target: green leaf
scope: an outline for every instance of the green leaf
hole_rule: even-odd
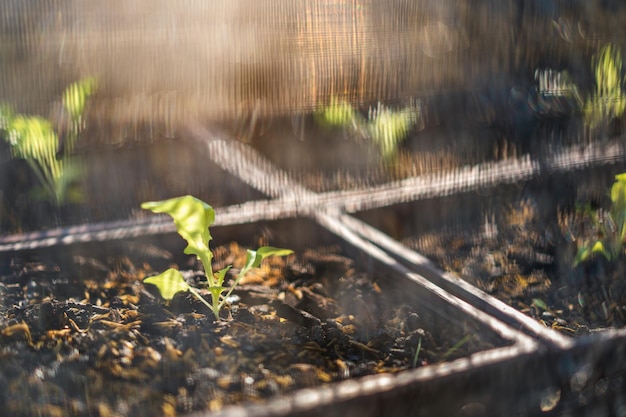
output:
[[[177,292],[182,292],[189,291],[191,287],[186,283],[181,273],[175,269],[171,268],[158,275],[144,279],[144,283],[155,285],[158,289],[162,297],[167,300],[171,300]]]
[[[593,58],[592,64],[595,75],[596,90],[590,97],[585,105],[584,112],[585,123],[593,128],[601,123],[606,122],[612,118],[620,118],[626,109],[626,101],[623,89],[623,80],[621,76],[622,70],[622,60],[620,50],[610,43],[601,48],[600,52]]]
[[[357,115],[355,111],[349,103],[333,97],[329,105],[317,112],[315,116],[319,124],[325,127],[331,128],[346,127],[354,123],[357,118]]]
[[[460,340],[444,354],[442,358],[445,359],[456,351],[472,339],[473,335],[472,334],[468,334]]]
[[[268,246],[264,246],[255,251],[251,250],[247,250],[247,255],[245,264],[238,274],[233,284],[225,296],[223,301],[219,306],[223,305],[226,298],[228,298],[240,281],[245,275],[248,272],[252,269],[258,267],[264,259],[270,256],[286,256],[292,254],[292,250]]]
[[[594,254],[601,254],[609,261],[611,261],[613,257],[611,252],[606,249],[604,243],[601,241],[596,241],[591,248],[591,252]]]
[[[618,211],[622,211],[626,210],[626,173],[616,175],[616,181],[613,185],[611,189],[611,198],[613,205],[613,210]]]
[[[542,300],[538,298],[534,298],[533,301],[533,305],[545,311],[549,310],[548,309],[548,307],[546,303]]]
[[[156,213],[165,213],[170,215],[173,219],[178,233],[187,241],[188,245],[185,249],[183,253],[196,255],[203,263],[206,269],[211,266],[211,261],[213,256],[209,248],[209,243],[212,238],[209,231],[209,227],[214,223],[215,215],[214,209],[206,203],[190,195],[155,202],[146,202],[141,204],[141,208],[150,210]]]
[[[293,250],[268,246],[264,246],[257,249],[257,255],[261,255],[261,261],[266,258],[270,256],[287,256],[293,254]]]
[[[0,130],[8,130],[9,126],[11,123],[14,116],[13,110],[8,105],[4,104],[0,104]],[[5,137],[5,138],[8,142],[8,138]]]
[[[217,279],[216,281],[217,285],[221,287],[224,281],[226,273],[232,268],[232,265],[228,265],[228,266],[216,272],[214,275]]]
[[[585,299],[582,293],[580,292],[578,292],[577,296],[578,304],[582,307],[584,308],[586,303],[585,304]]]
[[[582,246],[578,248],[576,255],[574,259],[574,267],[587,260],[591,254],[591,251],[589,247],[585,244],[582,245]]]
[[[388,160],[395,155],[400,144],[405,138],[416,123],[417,115],[415,111],[411,109],[396,111],[391,110],[379,105],[375,117],[371,119],[368,127],[371,138],[377,143],[384,159]]]
[[[55,154],[57,149],[58,139],[52,128],[51,123],[47,120],[34,116],[28,116],[18,115],[11,118],[11,123],[7,126],[9,133],[10,143],[12,147],[12,152],[14,157],[28,159],[33,159],[39,162],[49,164],[52,158],[56,158]]]
[[[262,261],[266,258],[270,256],[287,256],[293,253],[293,251],[288,249],[278,248],[269,246],[261,247],[255,251],[251,250],[247,250],[247,255],[245,264],[241,271],[239,275],[245,275],[250,269],[259,267]]]
[[[602,241],[596,241],[591,248],[591,252],[594,253],[604,253],[605,251],[604,245]]]
[[[64,106],[67,110],[73,122],[74,121],[78,121],[82,116],[86,103],[88,97],[93,94],[96,88],[96,82],[95,78],[86,78],[71,84],[64,92],[62,100]]]

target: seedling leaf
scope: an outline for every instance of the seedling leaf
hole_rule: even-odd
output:
[[[142,203],[141,207],[152,211],[155,213],[165,213],[169,215],[173,218],[178,233],[187,241],[188,245],[185,249],[183,253],[196,255],[205,265],[210,265],[213,256],[209,248],[209,243],[212,238],[209,232],[209,227],[214,223],[215,215],[214,209],[206,203],[190,195],[179,197],[163,201],[149,202]]]
[[[587,260],[591,254],[591,250],[590,249],[587,245],[582,245],[584,246],[579,247],[577,251],[576,255],[574,259],[574,266],[576,266]]]
[[[533,301],[533,305],[534,305],[540,309],[546,311],[548,310],[548,307],[546,303],[542,300],[538,298],[534,298]]]
[[[278,248],[269,246],[264,246],[257,249],[257,255],[261,255],[261,261],[266,258],[270,256],[287,256],[293,253],[293,251],[289,249]],[[256,268],[259,265],[255,265]]]
[[[144,279],[144,282],[155,285],[164,299],[171,300],[176,293],[188,291],[191,287],[186,283],[181,273],[175,269],[171,268],[158,275]]]
[[[245,265],[240,271],[230,289],[224,297],[224,300],[228,298],[243,277],[252,269],[260,266],[261,262],[266,258],[270,256],[286,256],[292,254],[293,250],[279,248],[268,246],[264,246],[255,251],[251,250],[247,250],[247,255]],[[220,306],[225,302],[223,300]]]
[[[218,286],[222,286],[223,283],[225,278],[226,273],[232,268],[232,265],[230,265],[218,271],[214,274],[217,280],[216,281],[216,282]]]
[[[87,100],[88,97],[93,94],[97,86],[95,78],[86,78],[70,85],[64,92],[62,100],[63,104],[71,116],[72,120],[77,121],[80,119],[84,111]]]
[[[357,116],[355,111],[349,103],[332,97],[331,103],[320,111],[316,113],[316,118],[321,125],[330,128],[345,127],[355,123]]]
[[[610,252],[607,251],[602,241],[596,241],[591,249],[591,253],[595,254],[599,253],[606,257],[609,261],[611,260],[611,256]]]
[[[291,254],[294,252],[292,250],[279,248],[269,246],[261,247],[255,251],[251,250],[247,250],[247,255],[245,264],[240,274],[244,274],[251,269],[259,267],[262,261],[266,258],[270,256],[286,256]]]
[[[622,213],[626,208],[626,173],[616,175],[616,181],[613,185],[611,189],[611,198],[613,206],[613,210]]]

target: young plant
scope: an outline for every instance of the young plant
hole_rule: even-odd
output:
[[[341,128],[350,127],[357,130],[362,121],[360,116],[353,108],[350,103],[333,97],[331,100],[330,104],[322,108],[315,113],[315,119],[319,125],[329,128]]]
[[[623,246],[626,235],[626,172],[615,176],[616,180],[610,190],[611,206],[608,212],[603,216],[598,212],[592,213],[591,216],[594,226],[597,230],[599,238],[595,240],[584,241],[579,247],[574,262],[575,266],[596,254],[600,254],[610,261],[617,259],[622,253]]]
[[[393,159],[397,153],[400,145],[417,123],[420,116],[418,107],[411,106],[400,110],[392,110],[383,106],[379,103],[378,108],[369,111],[369,122],[367,127],[370,137],[378,146],[384,160],[389,161]]]
[[[210,205],[192,196],[188,195],[157,202],[145,202],[140,206],[144,209],[148,209],[155,213],[166,213],[172,217],[178,233],[187,241],[188,245],[184,250],[185,254],[194,255],[201,261],[207,278],[208,290],[211,296],[211,302],[206,301],[199,291],[187,283],[182,275],[178,270],[171,268],[156,276],[146,278],[143,282],[155,285],[164,299],[171,300],[176,293],[188,291],[212,311],[217,321],[220,319],[219,313],[228,298],[244,276],[252,269],[259,267],[262,261],[269,256],[286,256],[293,253],[291,250],[265,246],[255,250],[247,250],[246,262],[239,272],[230,288],[224,286],[226,273],[232,268],[232,264],[216,272],[212,268],[213,254],[208,246],[212,238],[208,228],[215,222],[215,211]]]
[[[82,173],[82,167],[73,159],[69,157],[79,133],[83,128],[84,122],[82,117],[87,99],[94,91],[96,87],[94,79],[89,78],[71,84],[64,93],[62,99],[62,112],[67,115],[66,119],[67,129],[64,147],[63,158],[58,157],[60,141],[58,132],[55,130],[51,121],[38,116],[15,114],[9,106],[0,106],[0,129],[6,131],[6,139],[10,146],[12,157],[26,160],[43,188],[36,195],[47,198],[58,205],[68,201],[73,202],[79,202],[82,198],[82,193],[70,187]]]
[[[354,110],[350,103],[333,98],[330,104],[317,112],[315,117],[319,125],[331,128],[348,128],[357,134],[369,138],[377,145],[384,161],[388,162],[393,160],[397,154],[398,149],[403,140],[407,137],[413,128],[421,125],[421,114],[419,104],[414,104],[398,110],[394,110],[379,103],[376,108],[370,108],[367,118],[362,117],[358,112]]]
[[[614,118],[620,118],[626,109],[626,95],[623,89],[625,80],[622,76],[622,59],[620,51],[614,44],[606,44],[592,62],[595,78],[596,89],[592,96],[586,103],[584,107],[584,116],[586,124],[590,127],[593,128]]]

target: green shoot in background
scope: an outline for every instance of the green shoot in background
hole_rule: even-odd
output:
[[[315,119],[319,125],[329,128],[343,128],[349,126],[356,130],[359,123],[361,123],[359,114],[354,110],[350,103],[338,99],[333,97],[329,105],[324,107],[315,113]]]
[[[599,238],[595,240],[585,241],[579,246],[574,261],[575,266],[585,261],[595,254],[600,254],[610,261],[617,259],[622,253],[623,246],[626,235],[626,173],[616,175],[616,180],[610,190],[611,206],[608,212],[602,217],[599,212],[591,213],[591,217]]]
[[[395,157],[399,146],[418,122],[418,118],[420,117],[418,109],[414,107],[409,107],[399,110],[394,111],[379,104],[376,110],[370,110],[369,121],[367,128],[370,137],[378,146],[384,160],[388,161]]]
[[[389,162],[395,158],[400,145],[414,127],[419,124],[421,116],[419,106],[414,105],[398,110],[393,110],[379,103],[376,108],[370,109],[367,119],[361,116],[349,103],[333,98],[328,106],[324,107],[315,114],[315,119],[319,125],[329,128],[348,128],[360,135],[369,138],[377,145],[383,160]]]
[[[5,139],[9,143],[12,157],[26,160],[43,188],[34,195],[51,200],[58,206],[65,202],[80,202],[83,198],[81,192],[70,187],[76,179],[82,175],[82,167],[73,159],[69,157],[73,149],[79,133],[84,127],[83,114],[87,99],[94,91],[96,87],[94,79],[88,78],[70,85],[65,91],[62,98],[62,105],[67,116],[67,130],[64,140],[63,158],[57,157],[59,144],[59,137],[49,120],[36,116],[15,114],[9,106],[0,106],[0,129],[6,131]]]
[[[83,117],[88,98],[95,92],[97,86],[94,78],[87,78],[70,85],[63,94],[62,103],[69,117],[69,123],[64,152],[66,156],[70,154],[74,148],[79,132],[85,128]]]
[[[586,125],[593,128],[614,118],[618,118],[622,116],[626,107],[626,96],[623,91],[624,79],[622,76],[622,60],[620,50],[612,44],[608,44],[602,47],[597,57],[596,55],[592,62],[592,70],[594,71],[596,88],[591,97],[586,102],[583,110]]]
[[[179,234],[188,244],[184,251],[185,254],[194,255],[201,261],[207,278],[208,290],[211,295],[211,303],[207,302],[198,290],[187,284],[182,274],[178,270],[171,268],[156,276],[146,278],[144,282],[156,286],[164,299],[171,300],[176,293],[188,291],[209,308],[213,313],[217,321],[220,319],[219,313],[226,301],[240,281],[251,269],[259,267],[262,261],[269,256],[286,256],[293,253],[291,250],[265,246],[256,250],[247,250],[246,262],[239,272],[230,288],[224,287],[225,276],[232,266],[226,267],[213,273],[212,265],[213,255],[208,244],[213,240],[208,228],[215,222],[215,211],[210,205],[192,196],[188,195],[157,202],[145,202],[140,206],[144,209],[148,209],[155,213],[165,213],[171,216]]]

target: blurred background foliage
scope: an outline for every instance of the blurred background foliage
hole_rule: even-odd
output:
[[[529,154],[539,158],[564,147],[618,139],[624,134],[624,71],[622,59],[626,42],[626,4],[615,0],[467,0],[459,1],[411,0],[361,1],[223,0],[208,3],[147,0],[102,2],[94,0],[7,0],[0,4],[0,101],[9,105],[4,111],[5,141],[0,141],[0,211],[4,228],[27,223],[31,188],[44,184],[49,201],[79,201],[65,190],[74,175],[85,177],[89,208],[80,218],[89,222],[132,214],[137,202],[210,189],[209,180],[190,171],[206,164],[206,156],[182,145],[189,124],[200,123],[231,132],[243,123],[247,142],[314,191],[346,189]],[[23,169],[11,144],[17,133],[42,143],[38,156],[30,155],[29,170]],[[73,152],[89,157],[88,170],[78,175],[65,165]],[[80,86],[66,88],[77,80],[86,80]],[[117,203],[105,202],[114,192]]]
[[[62,112],[64,118],[55,130],[52,121],[38,116],[15,114],[9,105],[3,105],[0,109],[0,128],[5,132],[3,136],[9,145],[12,157],[26,161],[39,182],[39,186],[32,190],[32,197],[36,200],[49,200],[58,206],[65,203],[80,203],[85,198],[77,183],[83,174],[84,168],[77,159],[71,157],[75,144],[80,132],[84,128],[83,121],[83,115],[88,97],[95,91],[95,79],[85,79],[72,84],[65,91],[62,98]]]
[[[613,44],[610,43],[603,46],[592,61],[592,66],[595,76],[595,91],[593,91],[585,104],[584,111],[585,122],[592,128],[622,117],[626,106],[626,97],[624,94],[624,78],[622,64],[622,57],[620,49]]]

